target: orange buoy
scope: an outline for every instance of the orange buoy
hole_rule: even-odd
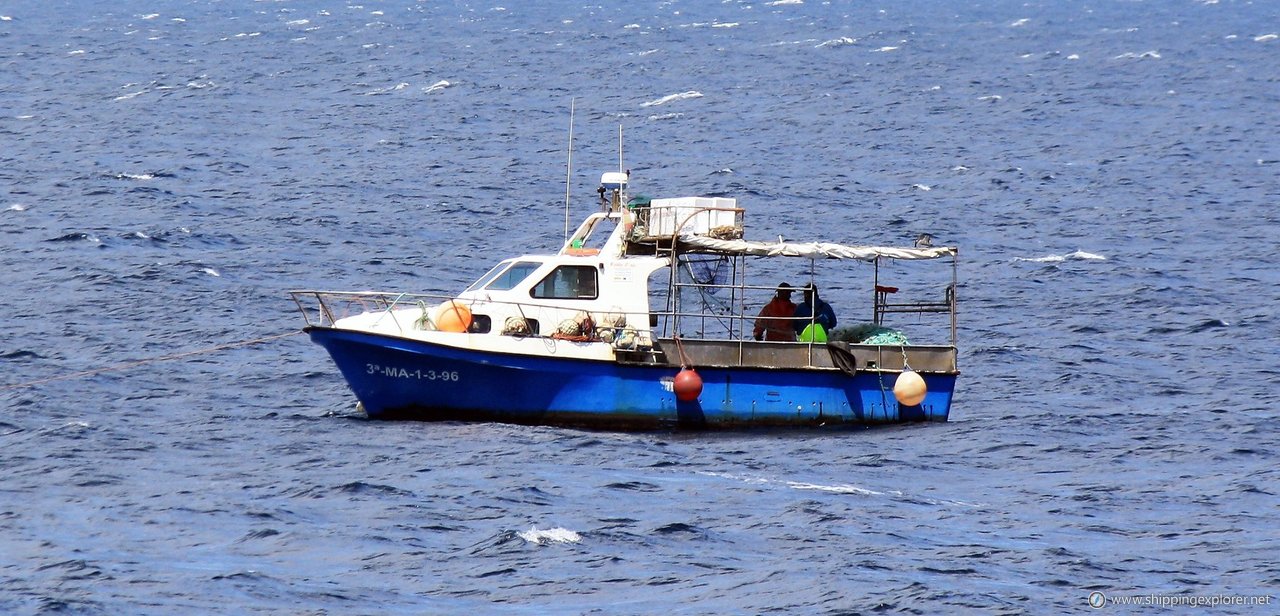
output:
[[[915,406],[920,404],[924,399],[927,393],[926,385],[922,377],[916,372],[909,370],[904,370],[898,377],[893,388],[894,396],[902,406]]]
[[[701,377],[692,368],[683,368],[676,376],[674,380],[674,392],[678,400],[683,401],[689,401],[696,400],[699,396],[703,388],[703,383]]]
[[[467,331],[472,322],[472,316],[470,310],[463,304],[456,300],[449,300],[440,304],[435,313],[434,320],[438,331],[461,333]]]

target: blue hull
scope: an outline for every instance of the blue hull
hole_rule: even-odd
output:
[[[779,426],[852,426],[915,421],[946,421],[955,382],[955,374],[924,374],[929,394],[919,406],[899,406],[891,391],[897,373],[861,372],[854,377],[833,369],[785,369],[696,367],[705,385],[697,401],[678,401],[670,386],[678,367],[542,357],[476,351],[387,336],[312,326],[306,330],[313,341],[327,349],[370,418],[481,421],[635,430],[682,428],[715,429]]]

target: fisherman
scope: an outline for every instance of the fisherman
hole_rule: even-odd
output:
[[[810,283],[803,287],[803,302],[795,309],[793,324],[793,329],[799,341],[806,342],[826,342],[828,332],[832,331],[837,325],[837,318],[831,306],[819,297],[817,286]]]
[[[774,296],[769,303],[762,308],[755,322],[753,334],[755,340],[780,341],[795,341],[795,336],[789,318],[795,314],[796,306],[791,300],[792,286],[786,282],[781,282],[778,287]]]

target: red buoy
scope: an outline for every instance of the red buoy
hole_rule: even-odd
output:
[[[674,379],[674,392],[678,400],[683,401],[692,401],[697,399],[702,391],[703,387],[702,380],[695,370],[688,368],[683,368]]]

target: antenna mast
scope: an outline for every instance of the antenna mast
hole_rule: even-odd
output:
[[[574,114],[575,109],[576,97],[571,98],[571,113],[570,118],[566,176],[565,210],[564,229],[564,236],[563,243],[568,243],[571,180]]]

